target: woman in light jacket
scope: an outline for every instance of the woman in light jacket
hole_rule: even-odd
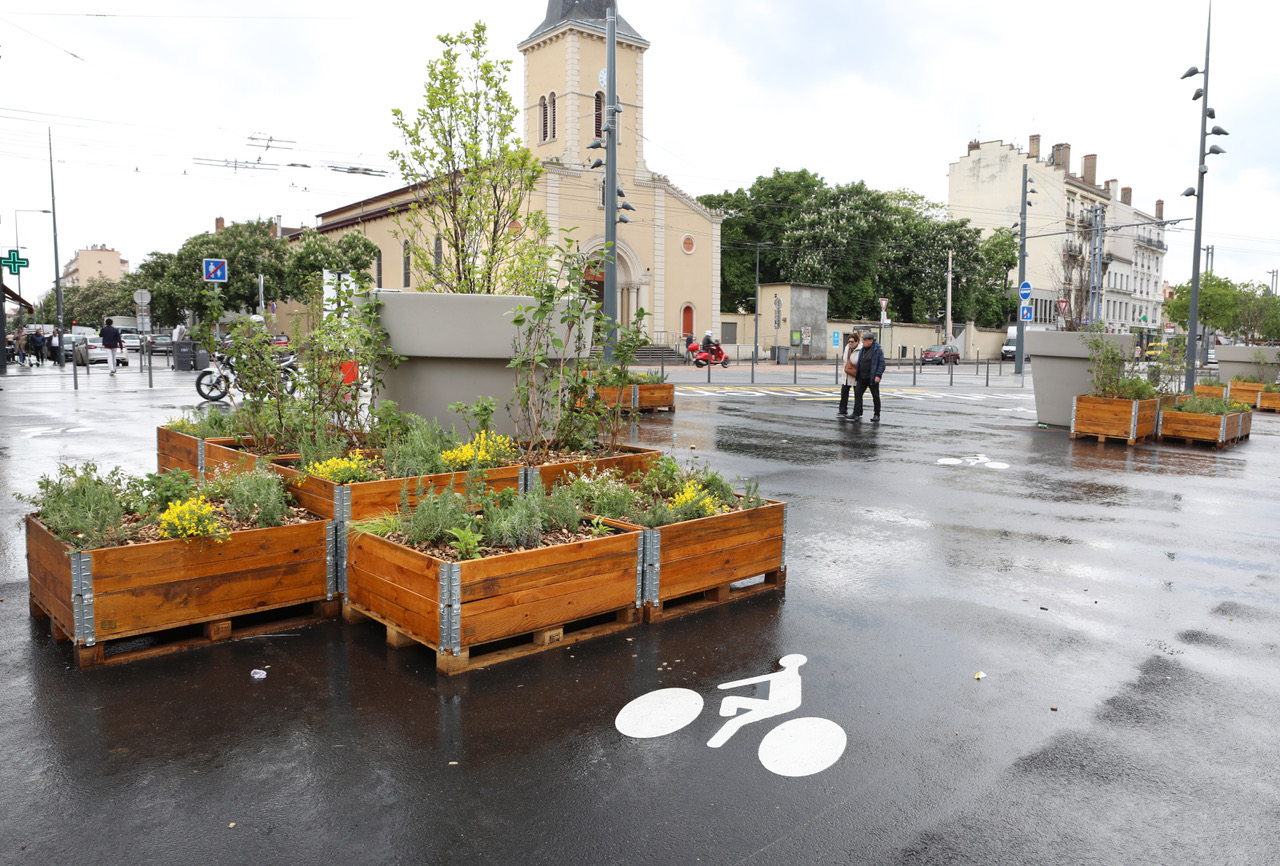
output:
[[[861,345],[858,332],[854,332],[850,335],[846,335],[846,342],[843,354],[843,361],[838,378],[838,382],[841,388],[839,408],[837,413],[837,417],[847,417],[848,404],[850,389],[855,383],[857,366]]]

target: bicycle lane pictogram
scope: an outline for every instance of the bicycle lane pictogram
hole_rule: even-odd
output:
[[[836,722],[820,717],[797,717],[783,722],[766,733],[757,749],[758,758],[765,768],[778,775],[793,777],[813,775],[835,764],[844,753],[848,735]],[[790,654],[779,659],[782,670],[754,677],[718,684],[719,689],[733,689],[754,685],[768,685],[766,697],[728,696],[721,701],[719,715],[728,719],[706,745],[710,748],[721,748],[742,728],[747,725],[788,714],[800,708],[802,689],[799,668],[808,661],[803,654]],[[656,738],[674,733],[694,722],[702,713],[704,701],[700,693],[684,688],[665,688],[651,691],[632,700],[620,710],[615,719],[615,726],[623,735],[637,739]]]

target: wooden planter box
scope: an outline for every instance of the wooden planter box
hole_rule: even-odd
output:
[[[768,591],[779,590],[785,586],[785,503],[769,500],[767,505],[746,511],[737,511],[670,525],[645,531],[645,621],[655,622],[673,615],[687,613]],[[763,582],[740,588],[731,584],[764,575]]]
[[[607,537],[449,564],[396,542],[365,533],[348,537],[345,611],[348,619],[368,616],[387,626],[387,642],[395,647],[418,641],[436,652],[437,670],[447,674],[462,672],[630,627],[639,621],[641,573],[639,528],[610,522],[625,531]],[[517,638],[509,646],[494,643]]]
[[[1263,383],[1236,382],[1232,381],[1227,386],[1227,399],[1230,401],[1243,403],[1251,407],[1257,407],[1259,396],[1262,392],[1264,387]]]
[[[1074,401],[1071,420],[1070,439],[1085,436],[1096,436],[1100,442],[1110,438],[1124,439],[1128,445],[1155,436],[1159,411],[1163,404],[1171,401],[1169,397],[1139,400],[1077,396]]]
[[[254,440],[250,437],[243,439],[232,437],[217,437],[202,439],[162,427],[157,427],[157,461],[159,471],[163,472],[170,469],[184,469],[200,480],[208,473],[229,467],[237,471],[253,470],[259,463],[260,458],[244,449],[241,444],[252,447]]]
[[[1157,438],[1179,438],[1189,442],[1206,442],[1220,448],[1227,444],[1235,443],[1249,436],[1251,431],[1252,412],[1232,413],[1225,415],[1211,415],[1183,412],[1161,411]],[[1179,402],[1185,401],[1184,396]]]
[[[1217,386],[1196,384],[1194,387],[1194,394],[1204,396],[1218,398],[1224,398],[1226,394],[1226,386]]]
[[[327,480],[308,475],[295,468],[275,462],[272,467],[287,479],[299,505],[328,519],[357,520],[399,510],[402,492],[406,493],[410,507],[416,505],[419,485],[424,493],[452,489],[462,494],[466,489],[466,472],[458,472],[339,485]],[[483,470],[487,487],[494,490],[513,489],[521,491],[529,488],[531,475],[536,472],[548,490],[563,476],[580,472],[588,467],[617,468],[625,475],[644,472],[662,454],[659,450],[621,445],[619,456],[534,467],[509,466]]]
[[[674,385],[666,382],[656,384],[642,384],[619,387],[615,386],[596,388],[596,392],[604,403],[610,407],[621,405],[625,410],[646,412],[663,409],[674,412]]]
[[[1257,409],[1273,412],[1280,411],[1280,392],[1273,392],[1261,391],[1258,397]]]
[[[249,634],[272,631],[337,615],[333,525],[317,520],[306,524],[235,532],[224,542],[170,540],[76,553],[63,544],[32,514],[26,520],[31,611],[34,616],[51,618],[55,639],[73,641],[76,665],[88,668],[165,654]],[[107,653],[120,639],[155,633],[153,645]],[[265,621],[244,622],[244,616],[274,610],[278,615]]]

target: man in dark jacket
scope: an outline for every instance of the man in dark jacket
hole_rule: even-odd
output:
[[[46,341],[42,329],[38,329],[29,339],[29,343],[32,357],[36,366],[42,366],[43,357]]]
[[[110,371],[109,375],[114,376],[116,372],[116,352],[123,348],[120,331],[113,326],[113,320],[108,318],[100,332],[103,348],[107,351]]]
[[[863,394],[869,387],[872,393],[874,414],[872,420],[877,422],[880,418],[881,402],[879,391],[879,384],[884,373],[886,364],[883,352],[871,331],[867,331],[862,334],[862,348],[858,355],[854,405],[852,417],[856,420],[861,418],[863,411]]]

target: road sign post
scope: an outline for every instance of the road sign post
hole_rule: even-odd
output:
[[[1032,283],[1024,280],[1020,285],[1019,290],[1020,306],[1017,324],[1015,347],[1015,372],[1021,374],[1023,370],[1023,360],[1025,356],[1025,323],[1032,320],[1030,300],[1032,292]],[[1023,229],[1025,234],[1025,212],[1024,210]],[[1024,170],[1024,184],[1025,182],[1025,168]]]

